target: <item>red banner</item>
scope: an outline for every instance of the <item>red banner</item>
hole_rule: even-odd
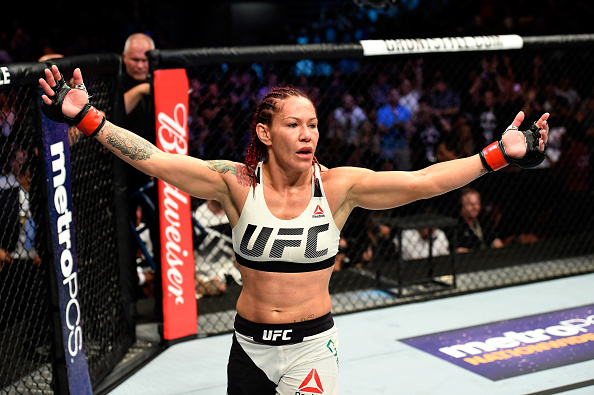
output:
[[[164,340],[171,340],[197,334],[197,314],[194,284],[194,258],[193,250],[190,199],[189,195],[173,186],[158,180],[161,253],[161,264],[163,299],[163,332]],[[156,70],[154,74],[154,86],[157,147],[166,152],[188,156],[188,99],[189,84],[185,69],[174,69],[172,70]]]

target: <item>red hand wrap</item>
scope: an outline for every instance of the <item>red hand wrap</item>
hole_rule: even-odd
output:
[[[91,106],[89,110],[85,115],[81,121],[76,126],[81,132],[87,136],[92,137],[99,131],[105,122],[105,117],[95,108]]]
[[[495,171],[500,169],[508,165],[508,163],[505,158],[497,142],[493,142],[481,151],[480,156],[484,164],[488,171]]]

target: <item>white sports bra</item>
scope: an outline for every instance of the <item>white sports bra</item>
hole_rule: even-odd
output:
[[[336,226],[323,190],[318,164],[313,164],[312,193],[308,207],[296,218],[289,220],[277,219],[269,210],[265,201],[263,189],[262,162],[256,168],[256,182],[255,191],[249,193],[238,222],[232,231],[234,249],[237,261],[241,265],[262,271],[291,273],[321,270],[332,266],[338,250],[340,231]]]

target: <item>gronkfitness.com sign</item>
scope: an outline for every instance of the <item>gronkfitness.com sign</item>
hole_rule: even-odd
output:
[[[523,39],[518,35],[493,35],[491,36],[475,36],[432,38],[403,39],[383,40],[365,40],[359,41],[363,48],[364,56],[428,53],[497,50],[521,49],[523,46]]]
[[[189,195],[175,187],[160,180],[158,181],[161,254],[161,264],[163,299],[163,332],[164,340],[171,340],[197,334],[197,317],[194,282],[194,260],[192,238],[190,199]],[[157,147],[165,152],[182,155],[188,155],[188,137],[187,128],[189,83],[184,69],[156,70],[154,74],[156,133]]]
[[[498,322],[473,327],[399,340],[404,343],[495,381],[594,359],[594,304],[580,307]]]

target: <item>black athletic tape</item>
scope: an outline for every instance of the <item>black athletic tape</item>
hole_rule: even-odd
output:
[[[54,95],[50,96],[51,104],[46,104],[42,99],[41,107],[42,111],[47,117],[56,122],[68,124],[70,126],[77,126],[83,119],[92,107],[88,102],[83,107],[79,113],[73,118],[65,116],[62,111],[63,101],[72,88],[68,86],[62,74],[60,74],[60,79],[56,81],[56,85],[50,88],[54,91]],[[97,129],[93,131],[90,137],[95,136],[105,122],[105,118],[104,118]]]
[[[526,145],[526,154],[521,158],[514,158],[506,154],[503,144],[500,147],[505,158],[509,162],[521,168],[532,168],[538,166],[545,160],[547,145],[545,144],[544,152],[539,150],[539,140],[541,136],[540,133],[541,129],[537,125],[535,121],[528,130],[520,131],[524,136]]]

